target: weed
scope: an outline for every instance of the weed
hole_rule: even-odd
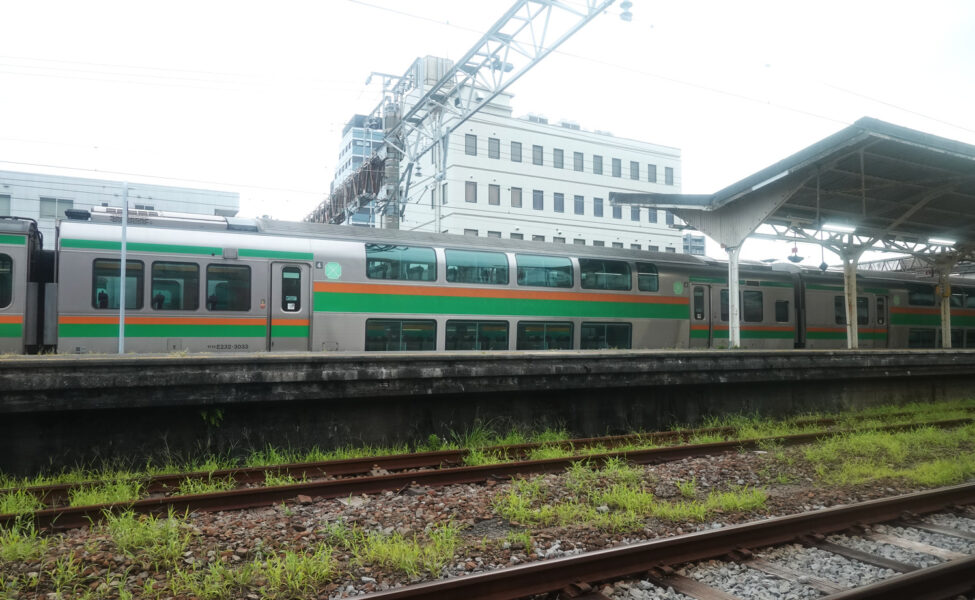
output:
[[[69,506],[77,506],[126,503],[140,499],[143,495],[143,485],[140,481],[123,479],[109,482],[78,487],[69,490]]]
[[[530,550],[532,546],[532,540],[530,532],[527,530],[522,530],[518,531],[509,531],[505,538],[504,542],[512,548],[519,549],[525,549]]]
[[[277,471],[269,471],[265,473],[264,486],[268,487],[290,485],[307,481],[307,477],[303,474],[301,477],[297,478],[288,473]]]
[[[44,507],[43,503],[32,494],[25,490],[15,490],[0,495],[0,514],[24,514],[31,513]]]
[[[5,563],[37,559],[45,553],[49,543],[48,538],[39,535],[31,519],[16,519],[9,528],[0,528],[0,562]]]
[[[119,549],[130,557],[143,560],[157,569],[168,567],[173,568],[189,545],[192,534],[188,532],[184,517],[178,517],[171,508],[167,517],[158,517],[150,515],[137,515],[131,510],[115,515],[106,511],[104,526]]]
[[[434,576],[439,576],[443,568],[452,558],[460,541],[459,528],[451,523],[435,525],[427,534],[427,539],[423,540],[415,536],[408,538],[397,532],[387,535],[377,532],[365,532],[357,526],[351,528],[340,524],[330,525],[325,531],[332,542],[350,551],[356,564],[371,564],[389,568],[402,572],[412,578],[417,578],[424,572]]]
[[[46,572],[51,581],[52,586],[56,594],[61,597],[65,591],[73,591],[82,585],[82,565],[80,560],[76,557],[74,553],[58,558],[51,569]]]
[[[212,493],[234,489],[236,484],[232,477],[216,478],[209,476],[206,479],[189,477],[181,482],[174,493],[176,495],[191,495]]]
[[[696,497],[697,493],[697,485],[696,478],[693,478],[689,481],[682,481],[675,483],[682,497],[692,499]]]

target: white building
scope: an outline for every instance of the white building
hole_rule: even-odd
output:
[[[359,169],[365,160],[382,147],[384,140],[383,124],[380,119],[357,114],[343,127],[339,159],[332,188],[344,181],[347,177]]]
[[[16,216],[36,219],[45,240],[45,247],[53,248],[56,221],[64,218],[66,209],[89,209],[95,206],[122,207],[123,182],[117,181],[20,172],[0,171],[0,216]],[[239,209],[239,193],[233,192],[166,186],[129,182],[129,209],[190,213],[225,216],[235,216]]]

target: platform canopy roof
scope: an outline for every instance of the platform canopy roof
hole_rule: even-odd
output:
[[[975,248],[975,146],[887,123],[871,118],[862,118],[852,125],[788,157],[711,195],[669,194],[611,194],[611,203],[646,205],[669,209],[687,222],[727,246],[737,246],[761,225],[773,226],[780,236],[800,236],[811,242],[828,239],[816,233],[823,230],[849,232],[881,249],[913,253],[952,251],[944,240],[954,241],[954,251]]]

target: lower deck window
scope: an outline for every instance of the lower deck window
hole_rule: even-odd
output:
[[[542,322],[519,322],[517,326],[517,350],[525,350],[572,349],[573,325],[569,322]]]
[[[431,320],[403,320],[381,319],[367,319],[366,324],[366,330],[365,351],[395,351],[436,350],[436,322]]]
[[[95,259],[93,263],[92,278],[92,307],[99,309],[120,309],[120,299],[121,261],[112,259]],[[125,309],[141,309],[143,305],[144,275],[144,267],[142,261],[127,260],[125,278]]]
[[[588,323],[584,322],[581,326],[581,349],[628,349],[632,347],[631,343],[632,325],[628,323]]]
[[[908,333],[908,348],[934,348],[936,344],[936,329],[910,329]]]
[[[508,323],[504,321],[471,321],[447,320],[445,334],[445,350],[508,350]]]

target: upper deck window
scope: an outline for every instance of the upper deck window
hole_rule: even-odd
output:
[[[637,262],[638,282],[638,287],[639,291],[657,292],[659,289],[659,278],[657,269],[655,265],[651,263]]]
[[[436,281],[436,259],[434,250],[430,248],[399,246],[380,244],[366,244],[366,274],[369,279]]]
[[[632,286],[630,265],[623,261],[619,261],[596,259],[583,259],[579,258],[580,267],[581,287],[585,289],[616,290],[630,290]]]
[[[446,278],[448,282],[499,285],[506,285],[509,279],[507,258],[504,253],[446,249],[445,253],[446,259]]]
[[[573,287],[573,272],[570,259],[565,257],[559,257],[532,255],[524,255],[518,254],[516,258],[517,268],[517,284],[524,286],[538,286],[568,288]]]

